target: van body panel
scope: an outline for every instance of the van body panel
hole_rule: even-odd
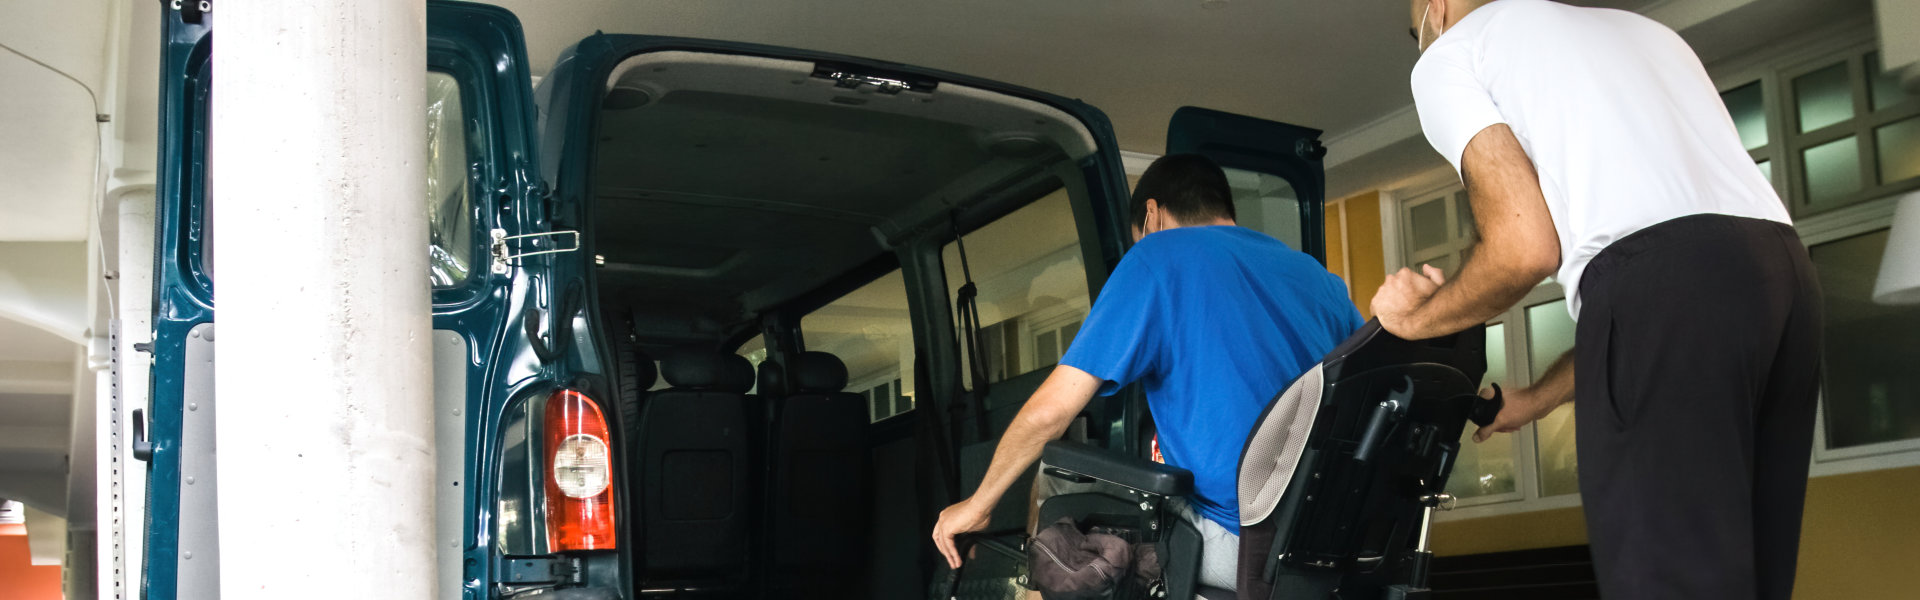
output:
[[[436,418],[460,420],[436,444],[436,451],[456,455],[459,472],[440,474],[441,481],[460,490],[438,504],[460,507],[460,515],[439,522],[458,531],[439,531],[435,545],[442,565],[457,565],[442,581],[465,582],[442,590],[442,598],[489,597],[494,579],[489,530],[495,501],[499,422],[512,404],[541,399],[555,387],[554,369],[533,353],[525,324],[550,313],[541,275],[554,255],[532,256],[508,262],[503,273],[492,269],[491,230],[510,236],[548,231],[543,206],[546,186],[538,180],[533,98],[520,23],[510,12],[490,5],[428,1],[427,70],[448,75],[458,82],[466,150],[465,183],[470,198],[461,217],[468,230],[464,250],[470,269],[462,282],[433,290],[434,348],[437,365],[461,364],[465,401],[436,411]],[[209,509],[182,506],[182,423],[191,333],[215,320],[214,286],[207,188],[207,133],[212,19],[163,9],[159,170],[157,195],[153,391],[146,542],[149,554],[141,585],[148,600],[217,598],[219,590],[183,587],[203,579],[182,570],[212,568],[217,549],[206,549],[189,560],[182,545],[182,531],[211,530],[215,517]],[[534,332],[552,331],[537,322]]]
[[[465,399],[440,398],[435,417],[459,423],[437,429],[442,468],[437,485],[457,488],[436,503],[460,515],[442,515],[436,542],[444,599],[497,597],[551,584],[518,580],[514,569],[557,557],[546,549],[539,422],[546,397],[560,387],[583,391],[609,415],[617,414],[609,324],[600,304],[593,236],[596,129],[613,70],[625,60],[649,52],[694,52],[796,61],[914,86],[958,85],[1031,102],[1072,117],[1092,140],[1093,150],[1049,170],[1069,191],[1089,297],[1096,297],[1131,242],[1127,182],[1112,126],[1102,111],[1077,100],[964,75],[871,59],[752,44],[656,36],[594,34],[565,51],[536,91],[531,88],[521,25],[511,12],[493,6],[429,0],[427,69],[457,80],[466,143],[467,231],[465,279],[433,290],[435,377],[462,382]],[[145,592],[150,600],[218,597],[182,587],[181,529],[212,526],[214,515],[181,508],[181,453],[187,346],[193,329],[214,322],[206,158],[211,21],[164,10],[155,293],[153,392]],[[907,288],[917,408],[872,425],[876,445],[911,440],[915,463],[912,501],[922,529],[968,486],[958,476],[961,449],[997,439],[1023,398],[969,407],[942,247],[957,237],[1006,216],[1033,199],[1006,197],[960,205],[942,225],[874,235],[886,252],[784,302],[714,343],[729,347],[763,335],[771,352],[800,350],[799,322],[807,313],[897,268]],[[1231,168],[1283,178],[1297,196],[1301,248],[1324,262],[1322,150],[1315,130],[1188,107],[1174,114],[1168,152],[1199,152]],[[634,528],[623,426],[612,428],[618,550],[574,553],[583,583],[627,597],[635,595]],[[1133,388],[1089,406],[1088,436],[1114,451],[1145,456],[1153,430],[1141,393]],[[561,250],[563,233],[580,235],[578,251],[523,255],[494,268],[497,248],[511,254]],[[913,557],[921,592],[934,578],[930,544]],[[890,583],[888,598],[906,589]]]

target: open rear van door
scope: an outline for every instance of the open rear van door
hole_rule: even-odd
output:
[[[1321,130],[1195,107],[1178,108],[1168,127],[1167,154],[1201,154],[1223,167],[1233,190],[1239,225],[1264,232],[1326,263],[1324,218],[1325,182],[1322,160],[1326,151],[1319,139]]]
[[[558,388],[555,364],[564,353],[544,272],[568,244],[546,222],[545,186],[538,178],[533,99],[520,22],[498,6],[436,1],[427,2],[426,132],[427,197],[416,199],[429,216],[429,272],[419,274],[432,283],[436,451],[437,572],[418,575],[439,578],[440,599],[490,597],[495,582],[514,581],[533,588],[549,581],[497,572],[508,563],[494,554],[503,546],[526,556],[551,553],[547,538],[489,536],[491,507],[507,505],[522,511],[541,501],[540,482],[499,477],[501,463],[488,458],[519,452],[520,464],[541,462],[538,439],[526,440],[527,420]],[[215,283],[208,160],[213,18],[188,1],[163,11],[154,291],[152,394],[150,414],[134,413],[135,453],[148,461],[149,478],[145,562],[140,574],[146,600],[218,599],[220,582],[214,441]],[[269,401],[312,401],[293,389]],[[502,432],[518,431],[518,444]]]

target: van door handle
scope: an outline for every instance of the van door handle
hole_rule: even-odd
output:
[[[146,424],[144,409],[134,409],[132,413],[133,438],[132,443],[132,452],[135,459],[142,461],[150,461],[153,454],[152,443],[147,439]]]

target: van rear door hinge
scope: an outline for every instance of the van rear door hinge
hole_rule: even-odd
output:
[[[542,584],[581,584],[581,570],[577,559],[560,556],[546,556],[504,556],[500,558],[500,583],[513,585]]]
[[[202,23],[205,15],[211,12],[211,0],[162,0],[170,9],[180,13],[184,22],[195,24]]]
[[[579,231],[567,230],[509,236],[505,230],[496,228],[491,230],[491,238],[492,272],[498,275],[508,274],[510,265],[517,266],[517,259],[529,256],[573,252],[581,249]],[[553,242],[551,248],[541,248],[544,239],[565,237],[566,246],[561,246],[559,241]],[[516,240],[529,240],[530,249],[516,249],[511,247]]]

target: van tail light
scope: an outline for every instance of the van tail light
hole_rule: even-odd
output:
[[[554,392],[547,403],[544,416],[544,438],[549,467],[545,478],[547,531],[550,551],[614,549],[616,541],[612,454],[607,423],[597,403],[578,391],[565,389]]]

